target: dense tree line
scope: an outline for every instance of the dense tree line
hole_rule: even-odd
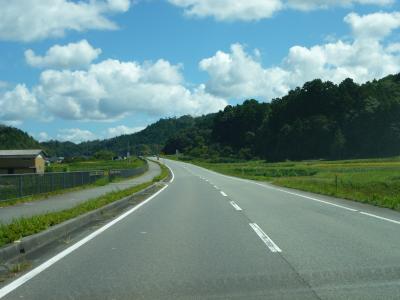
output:
[[[50,156],[81,157],[91,156],[100,151],[111,151],[118,155],[124,155],[129,151],[131,155],[150,155],[162,151],[171,155],[177,150],[190,156],[208,158],[220,160],[260,158],[271,160],[335,159],[392,156],[400,154],[400,74],[390,76],[360,85],[348,79],[337,85],[319,80],[308,82],[302,87],[291,91],[284,97],[275,99],[270,103],[260,103],[255,100],[248,100],[240,105],[226,107],[223,111],[199,117],[184,116],[179,118],[162,119],[137,133],[119,136],[111,139],[91,141],[78,144],[67,142],[51,141],[40,144],[27,134],[15,128],[0,126],[0,149],[15,149],[42,148],[48,152]]]
[[[41,147],[39,143],[35,139],[24,132],[18,129],[11,127],[0,125],[0,150],[17,149],[40,149]]]
[[[255,100],[248,100],[238,106],[228,106],[219,113],[194,119],[194,125],[179,132],[167,141],[163,150],[167,153],[171,154],[178,150],[188,155],[207,158],[239,158],[246,159],[256,157],[274,160],[334,159],[391,156],[400,154],[400,75],[391,75],[380,80],[358,85],[348,78],[338,85],[320,80],[309,81],[302,87],[291,91],[285,96],[274,100],[270,103],[260,103]]]
[[[18,129],[0,125],[0,149],[18,149],[41,148],[45,150],[49,156],[76,157],[80,157],[83,159],[86,157],[91,157],[96,153],[100,151],[109,151],[122,156],[128,152],[132,155],[147,155],[159,153],[166,141],[176,133],[190,127],[194,126],[194,118],[188,116],[184,116],[179,118],[174,118],[162,119],[150,125],[143,130],[133,134],[123,135],[109,139],[84,142],[77,144],[68,141],[62,142],[55,140],[40,143],[26,133]]]

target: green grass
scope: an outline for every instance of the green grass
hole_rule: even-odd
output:
[[[76,171],[98,170],[121,169],[128,169],[140,167],[145,165],[145,161],[134,157],[129,160],[114,160],[116,161],[108,160],[92,160],[76,162],[68,163],[54,163],[50,165],[50,166],[46,168],[46,172],[53,172]]]
[[[55,196],[71,192],[73,192],[96,187],[103,186],[109,183],[109,181],[108,177],[103,177],[105,178],[101,178],[92,184],[88,184],[75,187],[52,191],[52,192],[37,194],[20,198],[10,199],[12,200],[6,200],[0,201],[0,208],[3,207],[12,206],[17,204],[22,203],[37,201],[43,200],[53,196]],[[115,179],[114,182],[119,181],[120,181],[119,177],[116,181]],[[122,180],[126,180],[130,178],[125,178]]]
[[[0,201],[0,207],[12,206],[19,203],[23,203],[41,200],[54,196],[70,192],[78,191],[86,189],[105,185],[110,183],[108,175],[97,180],[97,181],[91,184],[87,184],[75,187],[57,190],[51,192],[36,194],[19,198],[15,198],[13,199]],[[94,170],[88,167],[92,164],[95,169],[98,168],[108,166],[108,167],[113,166],[112,169],[137,168],[145,165],[147,163],[143,160],[133,158],[131,163],[127,163],[126,161],[89,161],[81,163],[71,164],[72,168],[79,168],[79,166],[85,166],[88,168],[85,170]],[[117,177],[112,180],[114,183],[119,182],[137,177],[143,175],[141,174],[126,178]],[[69,164],[57,164],[54,172],[60,171],[65,167],[60,167],[63,165],[65,166]],[[7,191],[3,186],[2,188],[1,193],[7,193]],[[15,193],[15,189],[13,187],[10,192]],[[69,170],[72,171],[77,171],[75,170]]]
[[[253,161],[230,163],[216,163],[208,161],[193,160],[184,157],[183,160],[188,161],[209,169],[228,175],[262,181],[267,181],[277,185],[361,202],[392,209],[400,211],[400,157],[376,159],[346,160],[338,161],[315,161],[268,163],[264,161]],[[175,159],[174,155],[166,158]]]
[[[161,170],[161,171],[160,175],[153,178],[153,182],[157,182],[163,180],[169,176],[169,170],[165,165],[158,162],[151,160],[156,163],[160,166]]]
[[[18,240],[22,238],[45,230],[52,226],[59,224],[63,222],[99,208],[140,191],[150,186],[156,181],[164,180],[169,174],[168,169],[162,165],[162,171],[161,175],[156,177],[151,181],[141,184],[137,186],[119,191],[111,192],[99,197],[87,201],[72,208],[56,212],[52,212],[40,215],[24,218],[15,219],[10,224],[0,224],[0,247]]]

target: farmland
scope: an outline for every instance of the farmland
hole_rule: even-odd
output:
[[[46,172],[60,172],[77,171],[98,170],[121,169],[130,169],[140,167],[145,165],[145,161],[135,157],[133,157],[128,160],[87,160],[72,162],[60,163],[56,163],[52,164],[46,168]]]
[[[321,160],[297,162],[290,161],[278,163],[269,163],[262,160],[237,162],[221,163],[203,160],[193,160],[183,157],[181,159],[224,174],[249,179],[261,181],[266,181],[276,185],[352,200],[392,209],[396,210],[400,210],[400,157],[380,159],[345,160],[335,161],[325,161]]]

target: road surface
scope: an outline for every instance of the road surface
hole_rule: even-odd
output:
[[[279,189],[266,185],[224,176],[191,165],[167,161],[175,175],[174,181],[154,197],[142,205],[127,212],[118,219],[98,230],[86,240],[69,248],[51,260],[0,290],[0,295],[7,299],[398,299],[400,294],[400,215],[395,212],[348,201],[330,199],[325,197],[289,190]]]
[[[27,217],[54,211],[58,211],[74,207],[75,206],[90,199],[96,198],[113,191],[125,189],[150,181],[161,173],[160,167],[155,162],[149,162],[149,170],[144,174],[134,178],[114,183],[112,183],[102,186],[84,189],[73,192],[69,192],[49,197],[46,199],[23,203],[19,203],[12,206],[0,207],[0,223],[10,223],[13,219],[21,217]]]

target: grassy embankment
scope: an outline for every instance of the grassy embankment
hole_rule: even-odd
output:
[[[145,165],[145,161],[137,158],[133,158],[128,161],[87,160],[87,161],[68,163],[55,163],[46,168],[46,172],[60,172],[98,170],[123,169],[128,169],[141,167]],[[109,177],[104,177],[91,184],[88,184],[70,188],[58,190],[46,193],[37,194],[9,200],[0,201],[0,207],[12,206],[16,204],[41,200],[53,196],[99,186],[103,186],[109,183]],[[113,182],[129,179],[127,178],[115,178]],[[130,178],[136,177],[141,175],[136,175]]]
[[[118,191],[108,193],[104,195],[87,201],[72,208],[57,212],[52,212],[26,218],[21,218],[14,220],[9,224],[0,224],[0,247],[13,242],[22,238],[45,230],[50,227],[76,217],[83,214],[102,207],[106,205],[131,195],[144,189],[156,182],[163,180],[168,177],[169,173],[168,169],[164,165],[160,165],[162,171],[160,175],[153,178],[153,180],[134,187]]]
[[[294,162],[268,163],[264,161],[253,161],[229,163],[216,163],[208,161],[202,161],[183,158],[184,160],[198,165],[224,174],[250,179],[270,182],[277,185],[332,196],[357,201],[400,211],[400,157],[393,158],[352,160],[334,161],[314,161]],[[174,159],[174,156],[168,157]]]

